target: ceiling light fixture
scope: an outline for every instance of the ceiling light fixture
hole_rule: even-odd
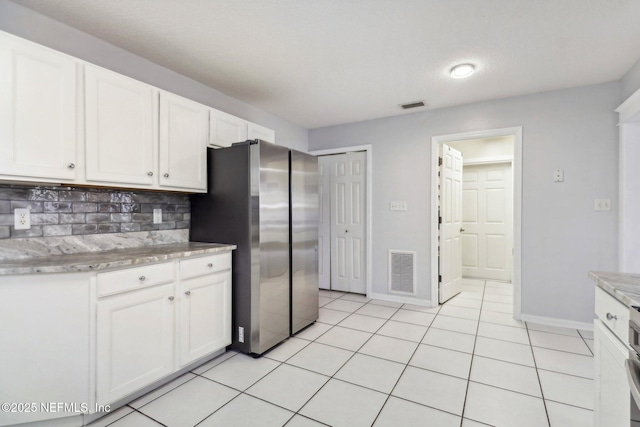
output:
[[[464,78],[468,77],[474,73],[475,69],[475,67],[471,64],[467,63],[465,64],[461,64],[456,66],[452,68],[450,72],[452,78]]]

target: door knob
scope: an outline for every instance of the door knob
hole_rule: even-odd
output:
[[[348,230],[345,230],[345,233],[348,233]]]
[[[464,228],[460,228],[460,232],[464,232],[466,230]]]

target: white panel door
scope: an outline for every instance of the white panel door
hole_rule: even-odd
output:
[[[209,145],[214,147],[228,147],[237,142],[241,142],[247,140],[247,136],[248,122],[244,120],[221,111],[210,109],[210,122]]]
[[[335,162],[332,166],[331,185],[331,289],[362,294],[366,294],[365,261],[365,214],[366,152],[355,152],[335,156]]]
[[[76,156],[76,62],[73,58],[37,45],[2,34],[0,38],[0,174],[8,175],[68,180],[73,180],[76,176],[75,165],[77,161]]]
[[[101,68],[87,65],[85,69],[86,150],[86,180],[95,181],[153,185],[156,168],[154,157],[155,143],[153,111],[154,99],[154,88],[145,84]]]
[[[463,182],[463,210],[462,257],[462,272],[465,277],[472,277],[499,280],[510,281],[512,272],[512,175],[510,163],[465,166]]]
[[[160,185],[181,188],[199,190],[206,190],[207,182],[206,144],[207,144],[209,120],[209,108],[182,97],[161,91],[160,97],[159,160],[160,160],[159,179]]]
[[[184,366],[196,360],[231,344],[231,271],[219,272],[182,281],[181,286],[181,298],[180,350],[180,366]]]
[[[319,288],[324,289],[331,289],[331,277],[330,273],[331,269],[331,247],[330,243],[331,227],[331,175],[332,165],[335,161],[334,156],[319,156],[318,161],[319,180],[318,183],[319,207],[318,253],[319,270]]]
[[[439,273],[440,277],[439,290],[439,301],[441,304],[462,291],[461,247],[462,211],[462,180],[463,172],[462,153],[444,144],[441,147],[442,164],[440,170],[440,212],[441,222],[440,226],[439,263]]]
[[[107,298],[97,303],[97,403],[102,404],[109,404],[173,372],[174,368],[174,324],[175,320],[174,297],[174,283]]]

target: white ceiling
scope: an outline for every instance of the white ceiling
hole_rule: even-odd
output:
[[[427,104],[422,110],[617,80],[640,58],[640,0],[180,0],[13,0],[18,3],[72,26],[304,127],[312,128],[402,114],[399,104],[422,100]],[[473,62],[477,73],[465,80],[450,79],[449,68],[460,62]]]

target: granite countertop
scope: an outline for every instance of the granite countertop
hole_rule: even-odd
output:
[[[86,272],[112,268],[123,267],[193,256],[211,254],[230,251],[236,249],[236,245],[212,243],[184,242],[112,250],[36,257],[26,259],[8,260],[0,260],[0,275],[46,273]]]
[[[611,272],[602,272],[592,271],[588,273],[589,277],[596,282],[597,286],[605,291],[627,306],[636,305],[640,305],[640,274],[619,273]]]

